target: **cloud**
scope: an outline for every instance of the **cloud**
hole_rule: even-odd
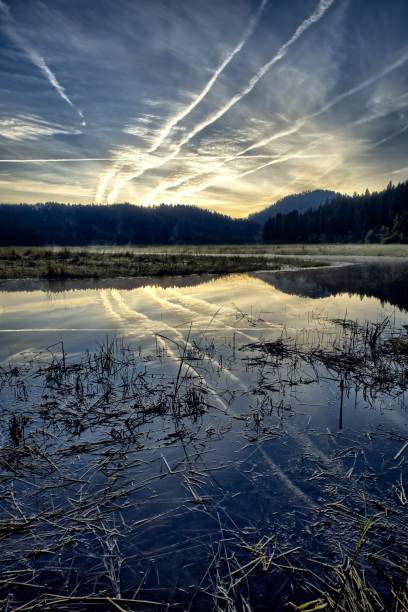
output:
[[[40,179],[32,180],[23,179],[19,180],[17,186],[13,179],[6,179],[0,178],[0,188],[7,199],[7,192],[16,192],[24,197],[24,194],[36,194],[41,197],[53,197],[69,200],[69,193],[72,193],[73,185],[69,182],[65,182],[51,183],[48,181]],[[85,186],[75,185],[75,201],[77,197],[89,199],[92,195],[91,189]]]
[[[24,51],[30,60],[42,73],[61,98],[78,114],[84,127],[86,124],[84,116],[82,112],[72,101],[68,96],[63,86],[61,85],[53,71],[50,69],[45,60],[17,31],[14,26],[14,21],[11,15],[9,7],[1,0],[0,1],[0,10],[7,16],[7,23],[5,29],[10,39],[23,51]]]
[[[250,92],[214,123],[191,138],[192,133],[244,89],[285,42],[289,42],[299,26],[318,8],[319,0],[267,3],[251,36],[211,86],[215,74],[241,44],[263,0],[243,0],[231,6],[229,0],[207,3],[196,0],[186,3],[144,2],[140,11],[132,0],[122,0],[113,7],[110,0],[98,0],[98,6],[83,8],[81,3],[0,0],[0,34],[4,40],[0,72],[2,91],[0,106],[0,177],[11,179],[2,197],[12,201],[49,199],[53,183],[65,186],[57,199],[95,202],[95,188],[100,185],[103,203],[110,194],[110,201],[189,203],[240,216],[265,206],[280,195],[321,186],[347,192],[379,189],[390,178],[403,178],[403,172],[391,173],[406,166],[408,107],[407,41],[404,26],[408,12],[407,2],[397,0],[391,12],[381,0],[370,2],[335,1],[320,21],[309,27]],[[81,132],[80,120],[41,65],[41,57],[73,104],[79,103],[77,88],[86,87],[87,104],[92,110],[92,122]],[[38,56],[30,57],[10,35],[11,27]],[[322,139],[315,149],[300,153],[318,138]],[[156,151],[152,151],[160,136],[166,135]],[[23,193],[18,190],[20,182],[28,189]],[[176,119],[167,135],[166,125]]]
[[[34,116],[28,116],[23,115],[15,117],[6,117],[0,118],[0,137],[15,141],[36,140],[45,136],[53,136],[56,134],[79,134],[82,132],[76,129],[46,122],[41,119]]]
[[[8,18],[10,15],[10,11],[7,5],[1,0],[0,1],[0,9]]]
[[[265,8],[268,0],[262,0],[261,4],[256,12],[251,18],[247,28],[243,36],[234,49],[230,52],[219,66],[201,91],[188,106],[168,120],[158,135],[154,143],[148,152],[151,153],[155,152],[161,145],[173,129],[196,108],[197,105],[200,104],[211,90],[225,69],[231,62],[236,55],[240,52],[254,31],[261,15]]]
[[[145,171],[162,166],[175,158],[184,146],[190,142],[195,136],[224,116],[230,109],[238,103],[254,89],[257,84],[271,68],[285,57],[291,47],[310,27],[321,19],[335,0],[320,0],[317,7],[314,12],[299,25],[290,39],[283,44],[268,62],[261,67],[249,81],[246,86],[228,100],[216,111],[200,122],[185,135],[175,147],[172,153],[166,157],[158,159],[156,163],[147,157],[147,163],[139,170],[135,172],[129,172],[116,180],[112,189],[108,197],[108,202],[114,202],[126,182],[142,176]]]
[[[319,5],[312,15],[311,15],[300,24],[290,39],[280,47],[276,54],[265,64],[261,67],[244,88],[228,100],[223,106],[194,128],[184,137],[177,147],[178,149],[186,144],[196,135],[219,119],[253,90],[256,85],[274,65],[284,58],[292,45],[301,37],[303,33],[315,23],[320,20],[335,0],[320,0]]]
[[[170,134],[182,120],[189,116],[194,109],[202,102],[211,90],[225,69],[242,49],[253,33],[264,10],[269,0],[262,0],[262,1],[256,12],[251,18],[242,38],[232,51],[230,52],[213,73],[211,77],[200,92],[187,107],[176,113],[166,122],[153,143],[148,150],[144,158],[146,160],[144,166],[141,171],[123,176],[117,180],[115,185],[109,194],[108,201],[114,201],[124,184],[130,180],[142,175],[146,169],[156,168],[163,165],[175,157],[180,150],[157,163],[149,155],[156,152]],[[96,196],[97,201],[102,200],[110,182],[116,178],[121,168],[120,159],[118,155],[118,159],[113,167],[104,172],[97,187]],[[129,134],[140,135],[140,127],[133,128],[129,125],[125,129]]]
[[[399,57],[377,73],[355,85],[351,88],[335,96],[315,111],[297,119],[293,125],[261,139],[239,151],[235,154],[227,157],[218,164],[213,167],[212,171],[217,172],[226,164],[233,162],[253,150],[263,148],[271,143],[299,132],[309,122],[319,117],[342,102],[358,93],[403,66],[408,60],[408,51],[404,51]],[[355,126],[366,123],[400,108],[401,101],[405,101],[406,93],[399,98],[395,98],[381,109],[377,109],[374,113],[364,115],[357,120],[350,123],[349,127]],[[179,178],[173,184],[169,181],[158,186],[147,195],[147,201],[156,194],[163,193],[174,185],[178,186],[204,175],[208,175],[208,169],[204,172],[186,175],[183,179]],[[207,181],[202,185],[190,190],[186,193],[190,194],[205,190],[215,182],[219,182],[217,177],[212,181]],[[397,130],[389,136],[375,143],[373,147],[377,146],[406,131],[408,127],[406,126]],[[259,166],[259,170],[271,164],[269,163],[264,166]],[[251,170],[248,174],[254,173]]]
[[[383,144],[404,133],[408,130],[408,123],[406,123],[406,124],[394,131],[390,134],[383,138],[373,144],[372,149],[377,147]]]
[[[111,158],[96,158],[87,157],[83,158],[32,158],[26,159],[20,158],[0,159],[0,163],[11,164],[37,164],[60,163],[73,163],[101,161],[110,161]]]

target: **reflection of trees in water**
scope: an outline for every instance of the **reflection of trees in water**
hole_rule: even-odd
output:
[[[173,288],[193,287],[207,283],[210,283],[226,275],[214,274],[188,274],[190,275],[170,276],[149,276],[127,277],[92,279],[94,278],[54,280],[36,279],[22,279],[0,280],[0,291],[10,292],[17,291],[36,291],[40,290],[55,293],[73,290],[90,290],[107,289],[130,290],[149,286],[165,288]]]
[[[247,277],[255,277],[286,293],[303,297],[319,298],[337,295],[343,293],[357,294],[361,297],[373,297],[408,311],[408,263],[402,262],[384,263],[358,264],[335,267],[327,267],[279,272],[246,273]],[[0,291],[47,291],[51,294],[72,290],[89,290],[108,289],[129,290],[145,287],[178,288],[196,287],[216,282],[231,275],[207,274],[195,274],[191,275],[154,277],[150,276],[129,278],[103,279],[77,279],[56,281],[32,279],[0,280]]]
[[[375,264],[359,264],[348,266],[293,271],[276,274],[262,274],[261,279],[284,292],[304,297],[319,298],[337,295],[341,293],[349,293],[358,295],[362,297],[373,297],[396,306],[401,309],[408,310],[408,266],[405,262],[389,264],[385,263]]]

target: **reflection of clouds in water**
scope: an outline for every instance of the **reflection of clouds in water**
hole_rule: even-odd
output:
[[[236,315],[236,310],[229,308],[225,308],[224,305],[218,306],[196,297],[192,297],[187,295],[183,295],[182,291],[178,290],[166,290],[173,293],[178,301],[184,304],[200,309],[204,309],[210,317],[207,321],[206,329],[213,329],[213,323],[218,324],[222,328],[230,330],[252,342],[259,340],[255,336],[251,336],[242,331],[238,327],[234,327],[226,322],[222,316],[225,312],[229,312],[231,314]],[[191,312],[195,312],[193,310],[187,309]]]
[[[70,291],[55,293],[51,291],[3,291],[0,290],[0,303],[1,305],[0,316],[13,314],[20,315],[25,315],[29,319],[30,316],[47,312],[49,316],[66,314],[71,309],[76,309],[83,308],[91,312],[95,304],[95,298],[97,294],[91,290],[86,292]]]
[[[147,339],[158,330],[181,343],[191,322],[196,332],[206,330],[216,338],[235,336],[240,343],[253,342],[261,336],[272,337],[284,329],[291,334],[299,330],[311,328],[313,316],[343,317],[376,320],[387,315],[395,316],[397,321],[406,322],[406,314],[386,303],[387,294],[391,302],[404,300],[403,264],[391,267],[377,264],[373,267],[356,266],[345,268],[307,270],[261,274],[236,274],[215,278],[199,283],[198,279],[164,279],[154,284],[150,281],[133,289],[72,289],[72,282],[66,284],[71,289],[56,292],[46,291],[0,291],[0,329],[37,330],[35,342],[42,347],[48,342],[53,329],[57,336],[62,334],[76,336],[74,330],[89,330],[87,337],[95,330],[95,336],[102,337],[112,329],[112,322],[120,327],[122,333]],[[362,289],[373,297],[364,297],[348,292]],[[3,340],[3,346],[15,342],[16,333]],[[24,332],[17,342],[24,348]],[[263,319],[252,326],[258,315]],[[249,320],[242,317],[242,313],[249,315]],[[132,279],[127,279],[127,286],[131,285]],[[383,304],[375,297],[376,291]]]
[[[267,376],[266,384],[280,382],[275,391],[263,386],[256,369],[246,368],[240,354],[230,367],[234,371],[219,377],[210,359],[183,365],[181,374],[192,378],[187,384],[210,385],[206,401],[212,405],[196,418],[187,416],[181,421],[180,430],[173,426],[169,409],[165,415],[149,413],[137,433],[139,441],[146,445],[138,456],[138,445],[127,446],[118,466],[117,440],[110,436],[112,416],[115,429],[137,414],[145,419],[143,401],[139,414],[132,393],[124,400],[120,385],[116,398],[107,400],[103,414],[103,425],[92,423],[92,440],[99,438],[103,445],[91,448],[85,459],[101,468],[118,498],[110,506],[116,512],[123,500],[124,522],[119,524],[124,556],[130,568],[142,558],[154,559],[165,591],[171,568],[161,546],[157,556],[157,538],[176,545],[169,552],[177,565],[191,564],[190,542],[202,544],[203,522],[209,518],[212,526],[236,521],[251,540],[269,532],[274,535],[278,546],[283,535],[286,550],[306,550],[319,561],[337,562],[339,532],[352,552],[360,528],[343,509],[364,515],[367,500],[382,500],[389,490],[396,465],[384,465],[383,456],[393,457],[401,447],[400,437],[381,438],[381,430],[388,432],[391,426],[401,437],[406,431],[406,412],[394,404],[384,404],[378,396],[370,407],[360,393],[356,402],[353,393],[345,394],[343,433],[337,434],[339,406],[339,386],[333,375],[328,379],[324,373],[318,382],[311,382],[309,364],[302,364],[292,377],[284,365],[280,373],[269,372],[261,365],[261,372]],[[227,331],[235,312],[232,302],[244,310],[276,309],[269,319],[295,320],[297,327],[320,327],[323,333],[330,331],[326,322],[309,317],[313,305],[326,309],[332,316],[346,305],[356,312],[358,297],[342,294],[337,297],[314,298],[288,294],[274,287],[272,274],[267,281],[248,275],[217,279],[204,285],[164,288],[151,285],[130,290],[106,290],[81,292],[101,299],[90,311],[77,300],[64,314],[72,320],[103,315],[126,340],[144,338],[149,347],[157,340],[163,358],[155,359],[146,351],[146,362],[135,353],[137,371],[146,369],[148,374],[177,375],[180,359],[178,347],[170,338],[182,346],[187,337],[186,316],[198,321],[216,316],[218,332],[224,322]],[[78,482],[78,498],[72,495],[74,479],[69,484],[69,501],[77,514],[84,506],[70,500],[83,499],[87,516],[89,512],[82,482]],[[181,488],[191,475],[192,490],[203,496],[203,503],[191,505]],[[73,470],[60,470],[64,478],[78,477],[79,445],[74,447]],[[374,298],[360,302],[367,314],[385,312]],[[101,405],[92,394],[90,410],[83,409],[84,418],[101,414]],[[106,508],[106,489],[96,480],[99,506]],[[58,448],[54,458],[61,459],[65,442],[63,426],[57,438]],[[193,566],[204,573],[205,555],[197,554]],[[221,391],[228,390],[239,390],[228,404]],[[79,407],[75,386],[71,386],[72,406]],[[154,536],[150,528],[141,530],[146,516],[149,523],[154,520]],[[259,401],[260,386],[272,403]],[[270,327],[268,337],[272,339],[279,335],[279,329]],[[189,349],[200,331],[193,326]],[[218,534],[207,529],[205,533],[216,543]],[[142,488],[153,471],[156,480]],[[242,374],[240,389],[232,375]],[[61,475],[53,471],[47,485]],[[222,345],[226,358],[233,348]],[[321,508],[330,521],[321,521]],[[121,356],[117,373],[121,375],[123,362]],[[165,322],[159,318],[165,308],[167,313]],[[173,437],[176,431],[183,434],[182,438]],[[155,503],[160,505],[160,515],[154,508]],[[48,308],[43,300],[45,320]],[[370,438],[365,434],[371,431],[377,432]],[[389,521],[399,514],[392,512]],[[298,339],[291,333],[292,343]],[[21,342],[28,341],[21,333]],[[52,410],[52,419],[59,410]]]
[[[129,329],[129,321],[141,321],[145,324],[149,325],[149,329],[142,331],[142,335],[152,336],[162,346],[165,351],[165,355],[178,364],[180,364],[182,375],[189,376],[205,383],[209,392],[218,405],[224,412],[229,413],[230,408],[213,387],[206,379],[202,372],[199,373],[195,367],[189,363],[181,361],[183,346],[193,350],[193,346],[184,337],[179,331],[172,327],[165,324],[165,329],[177,338],[178,352],[174,348],[173,339],[169,337],[165,337],[155,330],[155,322],[142,313],[136,312],[128,307],[117,291],[110,293],[115,300],[120,312],[114,308],[109,299],[109,296],[105,293],[103,297],[104,306],[109,314],[116,320],[127,330]],[[223,371],[231,377],[234,381],[239,383],[239,379],[226,369]],[[130,332],[131,336],[140,337],[139,331],[135,330]],[[126,337],[130,335],[126,332]]]

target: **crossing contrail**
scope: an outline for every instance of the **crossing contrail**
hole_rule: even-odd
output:
[[[408,51],[405,51],[399,58],[387,66],[379,72],[357,84],[353,87],[339,94],[315,111],[297,119],[295,123],[292,127],[273,134],[271,136],[265,137],[250,145],[233,155],[226,158],[213,168],[210,172],[215,172],[219,170],[226,164],[241,158],[251,151],[257,149],[261,148],[272,142],[298,132],[302,129],[307,122],[318,117],[339,104],[339,103],[361,91],[406,64],[408,60]],[[199,173],[191,174],[183,178],[180,177],[172,182],[168,180],[160,184],[145,197],[146,201],[152,196],[156,194],[162,193],[173,187],[181,185],[191,180],[208,174],[209,170],[207,168],[205,172]],[[204,190],[216,182],[216,178],[213,182],[208,182],[203,186],[199,186],[190,190],[189,193],[195,193]],[[254,169],[248,172],[248,174],[253,173]],[[265,167],[264,165],[257,169]]]
[[[148,152],[153,153],[157,150],[174,128],[194,110],[196,106],[201,103],[215,84],[220,76],[228,65],[241,50],[253,33],[264,10],[269,0],[263,0],[255,14],[250,20],[247,28],[242,38],[235,48],[229,53],[225,59],[214,72],[212,76],[205,86],[195,99],[184,109],[173,117],[167,122],[153,145]]]
[[[314,24],[320,20],[335,1],[336,0],[320,0],[317,7],[313,13],[298,26],[291,38],[282,45],[270,60],[261,67],[249,81],[246,86],[233,96],[216,111],[200,122],[185,135],[175,146],[173,152],[166,157],[148,161],[147,165],[135,172],[130,172],[116,180],[112,189],[108,197],[109,202],[114,202],[125,183],[140,177],[148,170],[161,167],[176,157],[184,146],[190,142],[195,136],[214,123],[224,115],[234,106],[252,91],[256,85],[273,66],[285,57],[291,46]]]
[[[214,72],[201,91],[189,105],[169,119],[165,124],[152,146],[147,151],[148,155],[154,153],[162,145],[173,129],[195,109],[204,99],[211,90],[225,69],[233,59],[242,49],[253,33],[264,10],[269,0],[262,0],[261,4],[256,12],[251,18],[242,38],[236,46],[226,57]],[[96,194],[96,201],[103,199],[110,181],[114,180],[121,170],[121,161],[120,156],[113,167],[104,173],[99,183]],[[110,202],[115,198],[124,183],[132,179],[126,179],[118,184],[117,188],[112,191],[109,197]],[[151,168],[148,163],[144,171]],[[153,163],[153,167],[157,167]]]
[[[265,64],[261,67],[244,88],[227,101],[220,109],[201,122],[186,135],[178,145],[180,148],[186,144],[196,135],[219,119],[228,111],[250,93],[261,79],[271,68],[274,65],[284,58],[292,45],[301,37],[303,33],[315,23],[320,20],[335,0],[320,0],[319,5],[312,15],[311,15],[300,24],[290,39],[280,47],[276,54]]]
[[[178,113],[171,117],[160,132],[155,142],[149,150],[149,154],[155,152],[161,145],[173,129],[196,108],[208,94],[222,73],[232,60],[239,53],[253,33],[257,25],[261,15],[265,8],[269,0],[262,0],[261,4],[256,12],[252,17],[244,34],[241,40],[231,52],[227,56],[213,74],[202,90],[192,102],[188,106]]]

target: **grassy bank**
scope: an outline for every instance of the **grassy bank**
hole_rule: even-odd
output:
[[[148,252],[135,249],[71,249],[63,248],[51,249],[50,248],[0,248],[0,278],[5,279],[30,278],[62,279],[77,278],[106,278],[163,275],[184,275],[189,274],[245,272],[263,269],[276,270],[289,267],[307,267],[325,264],[296,259],[275,258],[265,257],[260,254],[243,257],[241,253],[234,254],[215,255],[209,252],[191,251]]]
[[[130,247],[139,252],[193,253],[198,254],[206,253],[211,254],[228,254],[282,256],[290,255],[299,257],[312,255],[317,256],[392,257],[408,257],[408,245],[404,244],[269,244],[247,244],[245,245],[223,245],[165,246],[139,247]],[[121,247],[102,247],[115,250]],[[88,247],[92,249],[99,247]]]

